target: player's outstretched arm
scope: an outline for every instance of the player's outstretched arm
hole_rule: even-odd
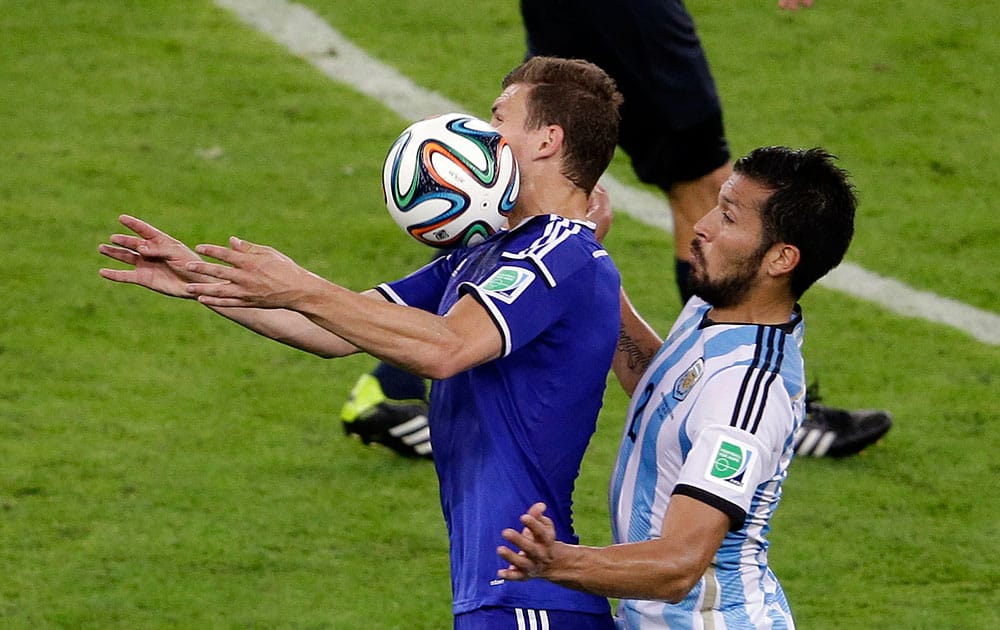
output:
[[[201,244],[195,249],[198,253],[227,263],[189,262],[188,269],[213,277],[215,282],[189,284],[188,289],[201,303],[214,308],[284,309],[302,314],[315,324],[374,356],[417,375],[434,379],[446,378],[499,356],[503,349],[503,341],[499,331],[486,309],[471,296],[464,296],[443,316],[354,292],[322,278],[299,266],[287,256],[272,248],[231,237],[229,247]]]
[[[128,269],[101,268],[99,272],[102,277],[114,282],[138,285],[165,295],[187,299],[196,299],[195,295],[186,290],[190,283],[209,283],[220,281],[190,269],[187,264],[203,260],[200,256],[179,240],[148,223],[138,218],[123,214],[118,218],[122,225],[131,230],[135,234],[115,234],[110,237],[110,244],[102,244],[97,248],[101,254],[132,267]],[[359,351],[356,347],[310,321],[297,312],[257,309],[211,308],[217,313],[261,335],[322,357],[344,356]]]

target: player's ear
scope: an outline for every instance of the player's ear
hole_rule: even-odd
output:
[[[539,136],[538,153],[539,157],[550,157],[560,151],[563,147],[564,133],[562,126],[551,124],[543,127]]]
[[[774,277],[790,274],[798,264],[800,259],[800,250],[796,246],[783,242],[779,242],[772,245],[765,256],[765,262],[768,274]]]

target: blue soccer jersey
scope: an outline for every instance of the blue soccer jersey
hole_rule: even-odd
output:
[[[804,418],[804,370],[800,347],[804,328],[798,307],[791,322],[782,326],[713,323],[707,316],[711,306],[695,297],[685,307],[635,389],[609,492],[614,540],[619,543],[644,541],[659,537],[672,494],[684,494],[716,507],[730,517],[731,527],[707,572],[682,602],[621,600],[617,615],[627,629],[740,628],[794,628],[786,598],[767,561],[769,521],[779,502],[782,483],[793,455],[793,434]]]
[[[496,554],[504,527],[521,528],[518,518],[534,502],[545,501],[560,541],[577,542],[572,523],[572,493],[583,455],[595,428],[620,325],[620,277],[610,257],[595,238],[592,225],[552,215],[535,216],[509,231],[501,231],[475,247],[460,250],[433,262],[404,279],[377,287],[389,300],[444,315],[462,296],[473,296],[491,316],[503,340],[502,357],[432,384],[429,423],[444,515],[449,532],[454,613],[458,614],[486,606],[495,606],[608,613],[607,600],[539,580],[512,583],[497,579],[496,572],[507,565]]]

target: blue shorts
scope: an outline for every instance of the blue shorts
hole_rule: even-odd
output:
[[[571,611],[496,607],[485,607],[457,615],[454,621],[454,630],[615,630],[615,624],[610,614],[594,614]]]

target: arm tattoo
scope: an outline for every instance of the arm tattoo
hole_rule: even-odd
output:
[[[624,325],[620,329],[618,341],[616,350],[624,355],[627,368],[631,371],[641,375],[649,365],[653,357],[653,353],[643,351],[631,336],[626,332]]]

